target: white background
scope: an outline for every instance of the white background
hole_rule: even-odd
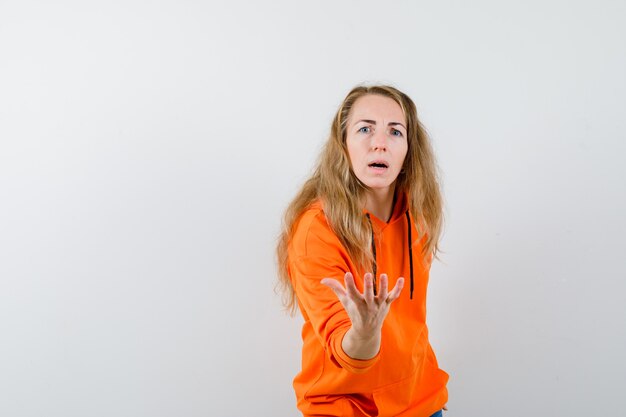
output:
[[[442,262],[432,266],[428,323],[441,366],[451,374],[448,417],[556,415],[561,416],[615,415],[623,412],[626,381],[626,218],[626,4],[622,1],[412,1],[222,2],[164,1],[0,1],[0,416],[297,416],[291,381],[299,367],[301,318],[286,317],[272,288],[276,278],[273,253],[282,211],[310,172],[338,105],[354,84],[391,83],[412,96],[437,152],[446,200],[446,230],[442,242]]]

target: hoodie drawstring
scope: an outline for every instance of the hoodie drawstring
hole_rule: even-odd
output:
[[[410,216],[408,208],[405,213],[406,215],[408,227],[408,249],[409,253],[410,275],[410,299],[412,299],[413,291],[414,287],[413,268],[412,243],[411,230],[411,223]]]
[[[413,257],[412,252],[412,240],[411,223],[410,216],[408,208],[405,214],[407,219],[408,241],[409,262],[410,266],[410,299],[412,299],[414,287]],[[372,254],[374,259],[373,266],[373,285],[374,295],[378,294],[377,293],[376,285],[377,269],[377,263],[376,254],[375,237],[373,227],[369,213],[367,213],[366,216],[368,220],[372,234],[372,239],[371,244]]]
[[[369,213],[367,213],[366,216],[369,222],[372,236],[371,245],[374,262],[373,263],[373,287],[374,295],[377,295],[376,278],[377,280],[377,263],[376,254],[375,237],[373,227]]]

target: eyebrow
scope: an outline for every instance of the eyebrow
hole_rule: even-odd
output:
[[[367,119],[362,119],[357,121],[352,125],[356,125],[357,123],[364,122],[370,124],[376,125],[376,121]],[[402,123],[398,122],[391,122],[387,124],[389,125],[387,126],[402,126],[406,131],[407,129]]]

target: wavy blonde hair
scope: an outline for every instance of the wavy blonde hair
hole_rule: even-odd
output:
[[[293,314],[297,305],[295,293],[288,272],[288,246],[298,219],[315,200],[322,200],[325,215],[331,228],[342,243],[353,261],[362,267],[371,266],[374,260],[370,251],[372,235],[371,226],[362,211],[368,187],[358,180],[352,169],[346,143],[347,122],[355,102],[361,97],[371,94],[389,97],[399,104],[406,118],[408,149],[402,170],[396,180],[396,193],[403,192],[407,193],[409,209],[417,227],[419,240],[426,236],[423,255],[431,253],[436,257],[439,250],[438,245],[443,223],[443,205],[434,154],[427,134],[417,115],[416,106],[408,96],[394,87],[383,85],[357,86],[348,93],[339,108],[332,123],[330,135],[321,153],[313,175],[305,183],[285,211],[282,229],[276,248],[279,278],[277,288],[282,294],[284,307]]]

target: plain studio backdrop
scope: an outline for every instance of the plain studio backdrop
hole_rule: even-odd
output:
[[[625,410],[626,362],[626,244],[626,4],[622,1],[435,1],[207,2],[181,1],[0,1],[0,416],[235,416],[298,416],[291,381],[299,369],[301,317],[288,318],[273,291],[276,275],[274,249],[283,210],[312,169],[339,102],[358,83],[389,83],[410,94],[437,150],[446,202],[446,225],[440,261],[432,267],[428,304],[432,342],[441,365],[451,375],[448,417],[553,415],[560,416],[614,415]]]

